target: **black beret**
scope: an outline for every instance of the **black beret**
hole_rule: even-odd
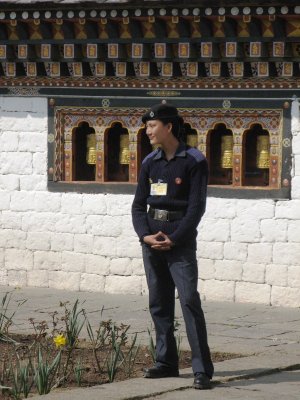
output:
[[[178,111],[177,108],[169,104],[165,103],[160,103],[151,107],[151,109],[145,113],[142,117],[142,122],[145,123],[149,120],[159,120],[178,119],[179,121],[183,121],[181,117],[178,115]]]

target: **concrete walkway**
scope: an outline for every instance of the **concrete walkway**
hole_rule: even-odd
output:
[[[182,370],[180,378],[171,378],[156,380],[151,380],[140,378],[117,383],[107,384],[88,388],[68,390],[57,390],[42,398],[46,400],[79,400],[83,397],[89,400],[116,400],[143,399],[147,398],[161,400],[201,399],[227,400],[232,399],[300,399],[300,309],[275,308],[253,304],[242,304],[211,302],[204,302],[203,307],[206,316],[210,347],[213,352],[218,351],[242,354],[242,357],[215,364],[214,390],[201,392],[192,389],[192,375],[190,369]],[[44,320],[50,323],[52,311],[61,310],[58,303],[69,301],[71,305],[78,299],[81,306],[86,309],[91,324],[97,326],[100,320],[112,319],[116,323],[122,322],[131,326],[131,332],[138,332],[140,340],[145,343],[148,341],[147,328],[151,326],[146,297],[126,295],[113,295],[94,293],[61,291],[52,289],[25,288],[15,290],[10,305],[16,312],[14,319],[15,324],[10,330],[20,333],[32,332],[32,327],[29,322],[29,318],[33,318],[37,322]],[[176,312],[183,340],[183,348],[188,348],[180,308],[178,304]],[[6,291],[11,291],[11,288],[0,287],[0,301]],[[17,304],[23,300],[27,301],[17,309]],[[41,399],[38,395],[31,399]]]

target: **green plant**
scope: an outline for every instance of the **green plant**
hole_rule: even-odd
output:
[[[117,371],[124,362],[125,361],[124,356],[122,351],[122,347],[126,344],[128,339],[127,332],[130,326],[122,324],[118,326],[114,324],[109,324],[110,338],[109,345],[110,343],[111,349],[110,354],[106,362],[109,380],[111,383],[114,379]]]
[[[10,367],[8,366],[9,364],[7,359],[6,361],[5,357],[2,361],[2,364],[0,369],[1,373],[0,380],[0,393],[2,393],[4,395],[9,394],[12,388],[11,386],[8,386],[8,382],[10,381],[10,377],[12,372]]]
[[[85,318],[84,317],[82,321],[80,316],[84,316],[84,310],[82,309],[78,310],[79,300],[77,299],[74,304],[72,308],[72,310],[69,310],[66,305],[68,303],[61,304],[65,309],[65,315],[63,319],[65,323],[66,331],[67,345],[72,348],[74,348],[75,347],[79,337],[79,335],[82,329],[85,322]]]
[[[140,344],[136,345],[137,336],[137,332],[134,336],[134,337],[126,355],[124,357],[124,352],[122,353],[124,358],[124,369],[128,378],[130,378],[133,372],[137,357],[140,349]]]
[[[55,312],[50,312],[47,314],[51,317],[52,331],[52,336],[55,336],[56,333],[60,331],[59,327],[58,329],[59,320],[60,322],[59,315],[58,311],[53,311]],[[61,307],[63,303],[60,303]]]
[[[58,369],[61,362],[61,352],[60,350],[50,365],[48,363],[47,359],[43,360],[42,352],[39,346],[38,354],[37,367],[36,365],[34,379],[38,392],[40,395],[49,393],[53,386],[53,383],[57,369]]]
[[[11,388],[7,386],[6,383],[9,382],[11,374],[11,370],[9,360],[8,361],[5,357],[1,360],[2,362],[0,368],[0,389],[4,392],[8,389],[10,389]]]
[[[180,334],[178,334],[178,336],[177,334],[175,338],[176,340],[176,346],[177,348],[178,360],[182,359],[181,358],[182,352],[181,350],[182,338]]]
[[[11,313],[9,313],[9,307],[11,300],[12,296],[12,292],[6,292],[2,298],[0,306],[0,340],[8,341],[12,341],[14,340],[8,337],[8,332],[9,328],[12,324],[13,318],[15,314],[15,311]],[[26,300],[23,300],[17,303],[19,308]]]
[[[3,394],[4,394],[10,390],[13,389],[9,386],[4,386],[0,384],[0,389],[2,393]]]
[[[10,391],[12,395],[15,400],[20,400],[22,392],[25,398],[27,398],[30,392],[33,385],[32,373],[33,371],[32,365],[30,359],[27,363],[22,365],[19,362],[14,368],[11,364],[12,378],[12,387]]]
[[[35,318],[30,318],[29,321],[34,331],[34,339],[33,346],[38,343],[41,344],[42,344],[43,340],[47,335],[48,325],[46,321],[39,321],[37,322],[33,319]]]
[[[148,337],[149,341],[148,345],[148,349],[150,353],[152,360],[154,364],[156,360],[156,350],[154,342],[150,329],[149,328],[147,329],[148,333]]]
[[[88,319],[86,313],[85,315],[87,331],[89,338],[92,344],[93,352],[94,357],[97,365],[98,372],[100,373],[102,370],[99,358],[98,357],[98,353],[99,349],[105,345],[106,340],[109,335],[107,328],[107,326],[101,322],[99,324],[98,329],[96,329],[95,333]],[[101,315],[102,317],[102,313],[101,311]]]
[[[0,338],[5,335],[3,334],[7,332],[8,328],[11,324],[12,323],[12,319],[15,313],[14,313],[9,316],[8,315],[8,308],[11,298],[11,293],[7,292],[6,292],[2,298],[1,302],[0,311]]]
[[[128,341],[128,337],[127,334],[130,327],[130,325],[123,324],[119,325],[119,326],[113,323],[112,326],[112,337],[114,340],[119,342],[121,346],[126,345]]]
[[[78,386],[81,386],[82,378],[84,369],[85,369],[82,364],[82,360],[80,359],[79,359],[73,369],[76,381]]]
[[[20,400],[21,398],[21,385],[19,379],[18,372],[16,369],[12,374],[12,387],[10,390],[11,395],[12,395],[15,400]]]
[[[67,350],[67,359],[64,366],[64,376],[66,376],[68,372],[68,368],[71,360],[71,355],[78,341],[80,333],[82,329],[85,322],[85,314],[84,309],[78,309],[79,301],[77,298],[71,310],[67,308],[67,303],[60,303],[64,308],[65,316],[64,314],[63,320],[65,324],[65,330]]]
[[[150,330],[148,327],[147,332],[148,330],[148,340],[149,338],[148,345],[148,349],[152,360],[154,364],[156,360],[156,349],[152,335]],[[182,338],[179,332],[178,334],[175,334],[176,345],[178,357],[179,361],[180,360],[182,352],[181,350]],[[179,329],[181,324],[180,323],[175,317],[174,328],[174,332],[178,332]]]
[[[26,365],[20,366],[19,371],[20,381],[22,392],[25,398],[27,398],[30,392],[34,382],[32,378],[33,374],[33,368],[31,363],[31,359]]]
[[[119,343],[118,343],[114,346],[113,346],[106,361],[107,371],[109,382],[113,382],[115,378],[118,369],[123,361],[122,355],[121,352],[121,347]]]
[[[119,358],[121,353],[121,347],[127,343],[128,339],[127,333],[130,327],[130,326],[123,324],[119,325],[119,326],[112,322],[112,320],[102,321],[98,324],[98,328],[94,331],[86,315],[85,316],[88,335],[91,342],[92,343],[93,353],[97,366],[98,371],[99,373],[103,372],[104,367],[106,367],[108,362],[110,367],[113,368],[114,364],[114,355],[116,352],[116,348],[120,345],[120,352],[118,356]],[[105,361],[101,362],[98,355],[98,352],[105,347],[107,347],[111,349]]]
[[[174,327],[174,332],[176,332],[175,336],[177,351],[178,356],[178,360],[180,360],[181,359],[182,351],[181,352],[182,337],[179,332],[180,327],[181,325],[177,318],[175,318]]]

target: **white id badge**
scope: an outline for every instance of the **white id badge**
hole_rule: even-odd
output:
[[[162,196],[167,195],[167,183],[164,183],[160,182],[158,183],[152,183],[151,186],[150,195],[155,196]]]

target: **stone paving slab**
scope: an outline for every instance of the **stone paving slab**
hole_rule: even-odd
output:
[[[300,310],[298,309],[268,307],[263,305],[243,304],[224,302],[203,302],[203,308],[206,316],[210,347],[214,351],[229,351],[247,354],[251,354],[262,351],[273,345],[275,340],[277,344],[296,341],[300,325]],[[151,320],[148,309],[148,296],[120,295],[83,292],[73,292],[43,288],[23,288],[14,290],[10,308],[15,310],[17,301],[27,300],[22,306],[17,309],[14,319],[16,325],[12,328],[19,332],[31,332],[32,328],[29,322],[29,318],[33,318],[37,321],[51,321],[50,313],[59,309],[59,303],[68,301],[73,305],[77,298],[87,311],[92,326],[97,326],[100,320],[112,319],[115,323],[125,323],[131,325],[131,332],[138,332],[142,343],[148,342],[147,328],[151,328]],[[183,338],[182,348],[188,348],[180,307],[177,300],[176,315],[181,326],[180,332]],[[12,291],[12,288],[0,286],[0,299],[7,290]],[[250,322],[256,326],[249,326]]]
[[[300,370],[295,371],[286,371],[267,376],[254,379],[242,380],[237,382],[219,385],[214,390],[208,391],[202,391],[200,396],[198,392],[192,389],[174,391],[153,397],[147,398],[150,400],[180,400],[184,399],[193,400],[216,400],[216,399],[223,400],[280,400],[284,399],[291,400],[299,400],[300,386]]]

